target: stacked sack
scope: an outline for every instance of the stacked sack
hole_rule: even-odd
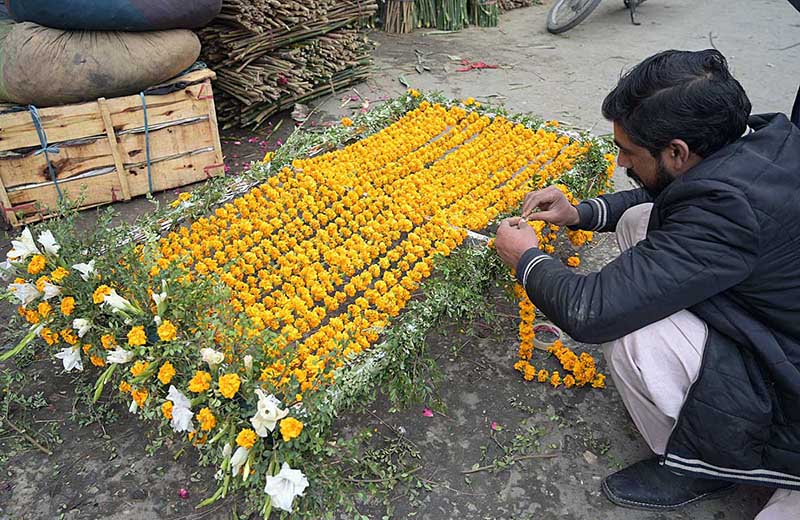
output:
[[[98,98],[132,95],[178,75],[196,61],[200,53],[200,41],[191,30],[206,25],[220,12],[222,0],[6,0],[7,13],[0,20],[0,101],[41,106],[50,106],[90,101]]]

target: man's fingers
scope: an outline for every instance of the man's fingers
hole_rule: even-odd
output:
[[[520,217],[511,217],[507,219],[504,221],[510,225],[510,226],[515,227],[519,227],[520,223],[523,219]]]
[[[528,219],[534,221],[542,221],[550,223],[554,220],[558,218],[555,211],[539,211],[541,212],[532,213]]]
[[[551,190],[543,190],[541,191],[533,192],[527,195],[524,201],[521,214],[525,219],[538,208],[543,205],[552,203],[554,199]]]

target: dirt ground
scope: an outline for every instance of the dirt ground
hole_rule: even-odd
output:
[[[613,507],[599,492],[601,478],[649,453],[632,425],[614,389],[566,391],[523,381],[513,369],[517,343],[513,308],[500,306],[500,319],[484,326],[482,334],[473,334],[471,325],[431,339],[432,350],[445,371],[445,383],[438,388],[444,414],[423,415],[421,406],[395,412],[380,398],[368,414],[345,416],[336,427],[345,435],[369,428],[390,437],[400,434],[420,451],[418,476],[431,488],[413,499],[400,493],[393,502],[396,518],[445,519],[710,519],[751,520],[770,494],[767,490],[744,487],[725,499],[702,503],[674,513],[646,513]],[[314,116],[322,121],[338,119],[367,99],[371,104],[405,90],[401,80],[416,88],[444,91],[445,95],[505,103],[509,110],[534,112],[601,133],[611,130],[600,114],[600,103],[623,69],[666,47],[696,49],[715,46],[725,53],[752,100],[755,112],[789,111],[800,74],[800,15],[784,0],[650,0],[639,9],[640,26],[631,25],[620,1],[606,0],[584,24],[562,36],[551,36],[543,30],[546,4],[505,14],[498,29],[472,29],[451,35],[424,30],[402,37],[376,33],[376,73],[368,83],[320,101]],[[102,422],[84,426],[70,418],[75,410],[86,410],[70,393],[74,379],[49,360],[39,359],[26,366],[27,379],[18,383],[28,393],[41,393],[41,398],[26,416],[9,418],[36,425],[54,455],[45,456],[8,429],[0,429],[0,519],[169,519],[232,518],[233,501],[199,512],[193,508],[213,487],[213,470],[199,467],[190,449],[175,461],[176,446],[161,446],[149,457],[147,435],[124,408],[102,408]],[[225,131],[223,144],[229,169],[234,174],[291,132],[292,122],[286,119],[274,133],[278,120],[256,133],[243,130]],[[515,443],[526,443],[553,457],[524,460],[499,471],[461,472],[489,464]],[[618,253],[612,237],[603,237],[583,256],[582,270],[598,269]],[[147,202],[140,200],[118,205],[124,219],[150,209]],[[456,73],[462,59],[500,66],[496,69]],[[571,345],[598,354],[600,369],[606,368],[595,346]],[[361,512],[371,519],[382,516],[368,506]],[[345,95],[361,98],[342,107]],[[189,499],[178,498],[179,488],[188,489]],[[491,293],[486,304],[494,305],[500,294]],[[543,365],[555,369],[552,359]]]

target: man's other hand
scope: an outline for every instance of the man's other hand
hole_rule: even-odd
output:
[[[519,217],[511,217],[503,221],[498,228],[495,243],[495,247],[498,254],[505,264],[512,268],[516,268],[522,254],[529,249],[538,247],[538,240],[535,232],[524,220]]]
[[[558,189],[552,186],[544,189],[532,192],[526,195],[523,205],[521,216],[527,220],[539,220],[560,226],[573,226],[579,224],[579,215],[576,207],[569,203],[564,193]],[[533,212],[538,209],[540,212]]]

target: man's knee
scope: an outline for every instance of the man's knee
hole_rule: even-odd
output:
[[[624,251],[632,247],[637,243],[645,238],[650,215],[653,207],[653,203],[644,203],[631,207],[625,211],[618,222],[616,228],[617,239],[620,249]]]

